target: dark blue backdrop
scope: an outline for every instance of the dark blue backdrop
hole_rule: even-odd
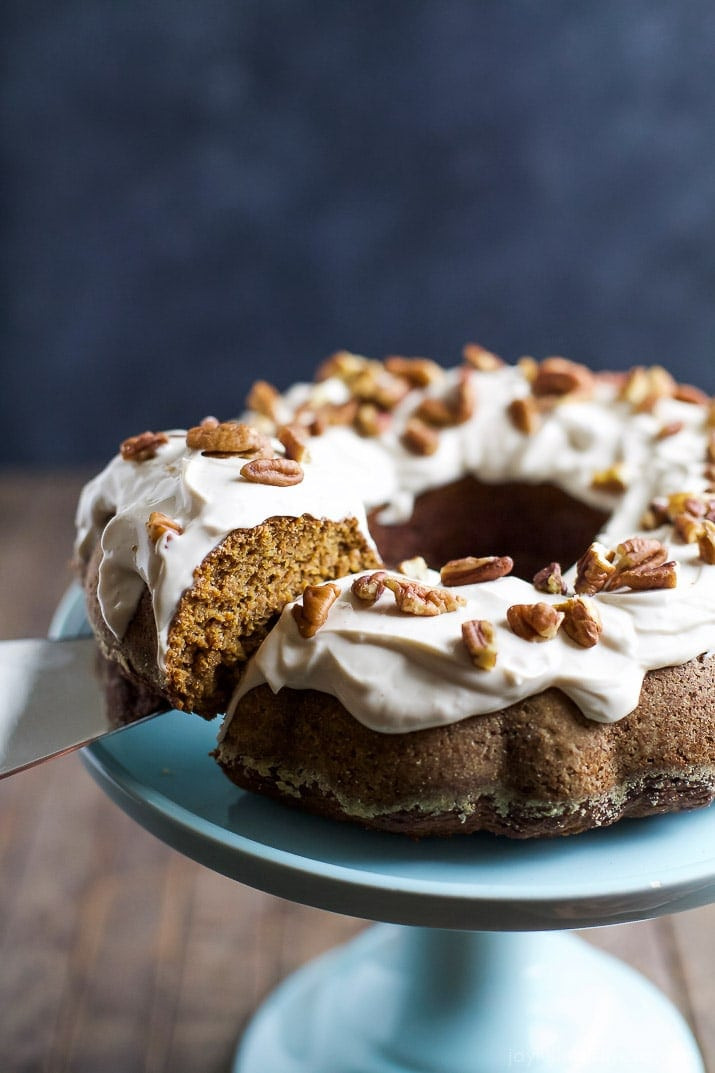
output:
[[[473,337],[508,357],[561,353],[603,367],[658,361],[715,392],[715,7],[707,0],[394,0],[386,2],[227,0],[7,0],[3,6],[3,273],[0,462],[101,461],[128,433],[237,412],[250,381],[259,374],[286,386],[337,346],[379,356],[395,351],[456,360],[462,342]]]

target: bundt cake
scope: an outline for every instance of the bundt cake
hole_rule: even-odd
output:
[[[701,806],[715,797],[715,430],[715,407],[709,397],[656,367],[601,374],[559,357],[508,365],[479,346],[468,345],[460,368],[446,371],[430,360],[394,357],[378,362],[340,351],[322,366],[314,383],[297,385],[283,395],[264,381],[255,383],[242,421],[207,420],[188,432],[146,433],[124,442],[118,457],[84,490],[78,513],[77,553],[92,621],[127,719],[163,703],[211,716],[227,710],[214,755],[234,783],[323,815],[415,836],[486,830],[517,837],[574,833],[622,818]]]

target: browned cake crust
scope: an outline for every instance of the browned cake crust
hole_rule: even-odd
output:
[[[150,595],[147,589],[121,642],[108,629],[96,597],[101,548],[96,548],[83,573],[89,617],[105,657],[119,666],[125,679],[150,695],[162,697],[169,705],[211,718],[225,710],[246,661],[259,645],[276,620],[283,606],[300,595],[305,587],[379,565],[380,561],[363,536],[355,519],[333,522],[304,515],[298,518],[274,517],[251,529],[235,529],[204,560],[195,571],[193,586],[184,593],[170,626],[165,670],[157,665],[157,636]]]
[[[707,805],[715,794],[715,659],[700,658],[680,667],[653,671],[646,676],[637,709],[618,723],[601,724],[585,718],[563,693],[553,688],[495,714],[475,716],[447,726],[394,735],[375,733],[351,717],[335,698],[316,692],[285,689],[275,695],[264,685],[244,696],[215,755],[227,776],[244,789],[257,791],[325,816],[356,821],[370,828],[420,835],[448,835],[483,830],[516,838],[573,834],[618,820]]]

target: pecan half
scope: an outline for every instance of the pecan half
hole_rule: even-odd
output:
[[[562,576],[560,564],[557,562],[553,562],[543,568],[534,575],[532,583],[537,590],[546,593],[554,595],[565,595],[567,591],[567,587]]]
[[[301,636],[306,639],[312,638],[325,623],[330,609],[340,595],[340,588],[335,584],[330,582],[322,585],[309,585],[304,589],[302,606],[298,604],[294,605],[292,612]]]
[[[402,612],[419,616],[433,616],[454,611],[459,607],[465,605],[466,601],[460,596],[441,588],[427,586],[416,581],[399,579],[387,576],[384,583],[393,593],[398,609]]]
[[[661,564],[667,559],[668,553],[667,548],[659,541],[651,538],[639,537],[634,537],[626,540],[617,545],[615,562],[616,572],[624,568],[628,569],[647,564],[652,566]]]
[[[533,396],[527,396],[522,398],[515,398],[507,407],[508,416],[516,429],[526,435],[532,435],[540,428],[542,417],[538,405]]]
[[[447,396],[439,398],[431,396],[423,399],[414,412],[413,416],[437,428],[453,427],[464,423],[470,419],[476,408],[476,395],[471,372],[464,368],[460,373],[458,381],[454,388]]]
[[[302,426],[295,424],[282,426],[277,433],[277,438],[284,448],[286,458],[301,463],[308,460],[309,454],[306,431]]]
[[[140,434],[125,439],[120,446],[120,454],[123,459],[140,463],[155,457],[159,446],[168,442],[168,436],[162,432],[146,431]]]
[[[697,539],[700,559],[706,563],[711,565],[715,565],[715,523],[706,519],[702,523],[702,530]]]
[[[367,603],[373,603],[377,601],[385,590],[385,583],[386,571],[377,571],[370,574],[363,575],[355,579],[351,586],[351,592],[359,599]]]
[[[437,450],[439,445],[439,436],[436,430],[417,417],[412,416],[407,422],[401,437],[401,443],[407,450],[416,455],[427,456],[434,454]]]
[[[179,535],[183,532],[181,525],[177,522],[161,512],[155,511],[150,514],[146,524],[149,535],[151,541],[155,543],[163,536],[167,533]]]
[[[596,541],[592,543],[577,563],[577,571],[574,587],[576,594],[587,595],[592,595],[604,588],[615,569],[608,550],[604,545]]]
[[[564,613],[563,628],[566,633],[575,643],[585,648],[592,647],[598,643],[603,628],[600,614],[593,599],[582,596],[577,596],[569,600],[555,605],[557,610]]]
[[[497,658],[497,647],[495,641],[495,632],[493,624],[487,620],[477,620],[466,621],[462,623],[462,639],[476,667],[485,670],[492,670],[496,664]]]
[[[508,556],[491,556],[478,558],[470,556],[448,562],[441,569],[440,574],[442,584],[449,587],[486,582],[494,580],[505,576],[511,572],[514,564],[512,559]]]
[[[214,425],[199,425],[188,430],[186,437],[187,447],[207,453],[232,454],[246,454],[256,451],[265,445],[265,438],[259,430],[250,425],[234,421],[228,421]]]
[[[625,587],[635,591],[675,588],[677,584],[677,567],[675,561],[670,561],[655,565],[645,564],[618,572],[617,584],[608,587],[615,588]]]
[[[635,537],[627,540],[618,545],[615,552],[614,571],[604,587],[609,590],[626,587],[634,590],[638,590],[674,587],[676,583],[675,562],[666,563],[668,550],[661,542],[649,538]]]
[[[651,412],[660,398],[673,396],[676,388],[676,383],[670,374],[661,366],[644,367],[635,365],[629,372],[622,385],[618,396],[621,400],[629,403],[636,412]]]
[[[507,609],[507,621],[513,632],[522,639],[532,642],[541,642],[553,639],[556,635],[565,615],[549,603],[537,603],[535,604],[515,604]]]
[[[265,380],[258,380],[253,383],[246,400],[246,407],[272,420],[277,421],[278,406],[280,399],[280,394],[274,386]]]
[[[465,362],[477,370],[482,372],[493,371],[504,366],[504,362],[502,358],[476,343],[466,343],[462,350],[462,356]]]
[[[586,366],[578,364],[562,357],[548,357],[538,365],[532,384],[532,391],[535,396],[561,396],[577,394],[582,397],[592,394],[595,383],[595,378],[593,374]]]
[[[296,461],[285,458],[261,458],[252,460],[241,468],[240,473],[249,482],[282,487],[297,485],[303,480],[304,472],[300,464]]]

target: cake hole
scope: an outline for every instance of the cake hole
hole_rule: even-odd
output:
[[[423,494],[417,498],[412,517],[407,523],[387,526],[378,523],[379,509],[370,513],[369,526],[385,562],[393,567],[402,560],[422,555],[435,570],[451,559],[467,556],[510,555],[515,562],[515,575],[530,581],[538,570],[551,561],[559,561],[564,570],[575,562],[608,521],[609,514],[578,501],[555,485],[518,482],[499,484],[486,484],[470,476]]]

